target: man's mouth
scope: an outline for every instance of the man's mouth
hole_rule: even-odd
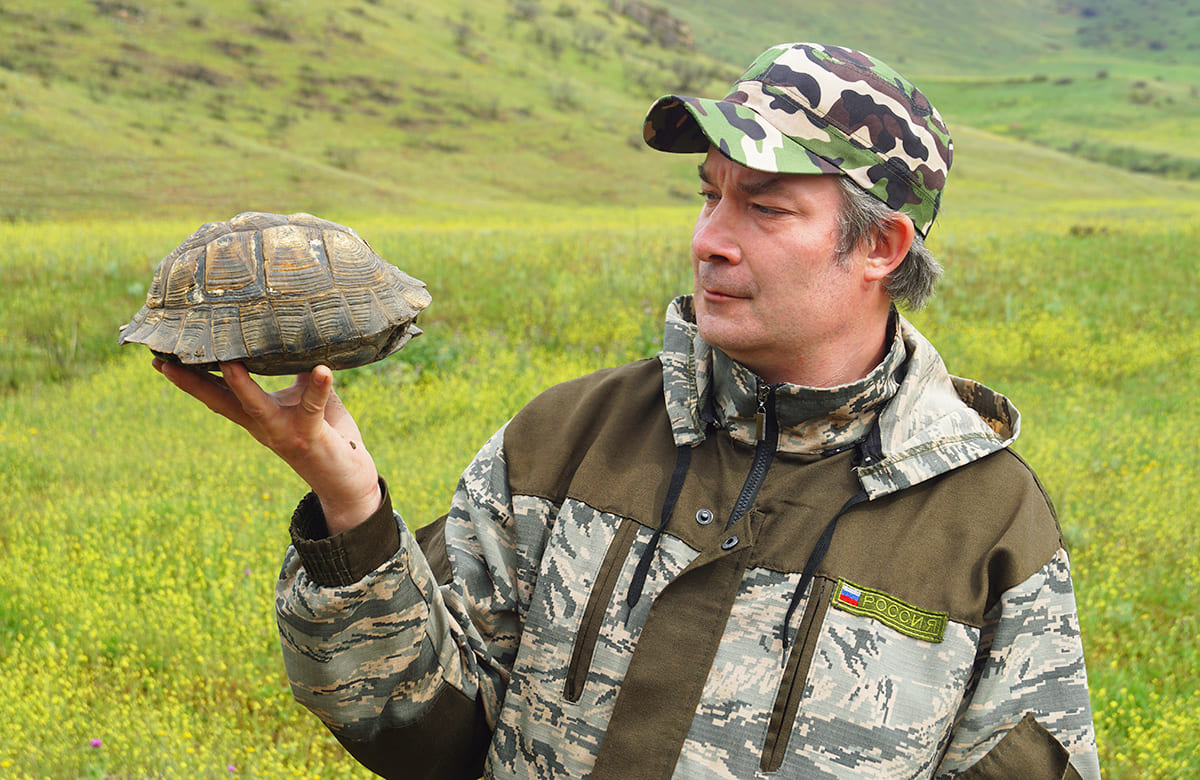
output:
[[[701,291],[704,298],[714,301],[718,301],[740,299],[748,297],[737,293],[733,291],[714,286],[711,287],[701,283]]]

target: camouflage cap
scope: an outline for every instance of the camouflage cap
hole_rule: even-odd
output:
[[[757,58],[723,100],[669,95],[659,99],[649,110],[642,130],[647,144],[662,151],[685,153],[705,152],[712,144],[734,161],[753,169],[782,173],[841,173],[891,208],[909,215],[920,234],[925,237],[938,211],[942,191],[952,159],[952,141],[942,117],[917,88],[887,64],[853,49],[809,43],[775,45]]]

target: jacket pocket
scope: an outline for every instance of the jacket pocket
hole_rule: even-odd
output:
[[[624,562],[641,526],[635,521],[624,519],[604,557],[584,611],[576,637],[564,684],[563,697],[570,702],[579,702],[589,672],[598,636]]]
[[[1032,780],[1080,780],[1080,775],[1070,762],[1070,753],[1029,713],[979,761],[960,776],[961,780],[1002,780],[1015,777],[1028,778]]]
[[[823,622],[831,599],[832,583],[823,577],[813,577],[809,599],[789,653],[774,705],[771,714],[760,763],[760,771],[773,772],[778,770],[783,762],[792,728],[805,687]]]

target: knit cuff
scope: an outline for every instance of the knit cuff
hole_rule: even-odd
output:
[[[329,535],[326,521],[317,496],[310,492],[300,502],[292,516],[290,531],[293,545],[309,578],[320,586],[345,586],[354,584],[392,558],[400,546],[399,531],[385,481],[381,476],[379,483],[382,500],[377,510],[363,523],[333,536]]]

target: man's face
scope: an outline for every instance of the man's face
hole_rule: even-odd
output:
[[[701,168],[701,192],[704,202],[693,232],[692,255],[696,315],[701,337],[770,382],[789,381],[805,384],[838,384],[836,366],[827,365],[860,348],[863,295],[867,288],[861,276],[861,253],[852,253],[844,265],[837,264],[838,218],[843,200],[835,176],[769,173],[748,169],[711,148]]]

